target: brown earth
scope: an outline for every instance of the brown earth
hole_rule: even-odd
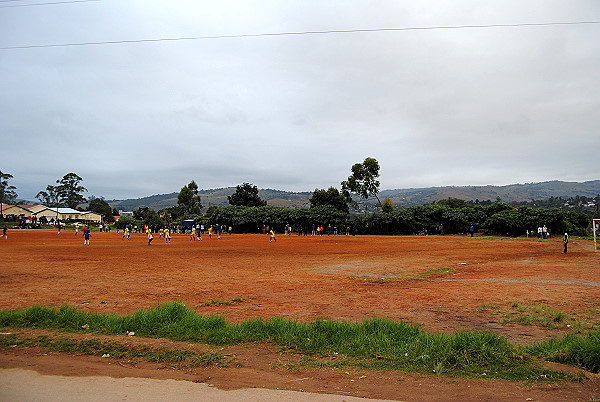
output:
[[[586,310],[597,316],[600,308],[600,252],[594,253],[591,241],[572,239],[567,254],[562,254],[562,239],[497,239],[444,236],[342,236],[304,237],[279,235],[274,243],[265,235],[225,235],[220,238],[204,236],[204,241],[190,241],[187,235],[174,235],[170,245],[157,237],[149,247],[144,234],[133,234],[130,242],[117,233],[93,233],[90,246],[84,246],[82,237],[69,232],[10,230],[8,240],[0,239],[3,262],[0,274],[0,309],[25,308],[35,304],[47,306],[71,305],[83,310],[124,314],[176,299],[201,314],[219,314],[234,322],[253,317],[279,316],[307,322],[318,318],[357,321],[376,316],[419,323],[426,330],[449,332],[459,329],[489,330],[508,338],[513,343],[526,344],[566,333],[566,329],[549,329],[533,325],[501,324],[499,318],[481,306],[494,304],[507,309],[514,302],[525,304],[548,304],[567,313]],[[329,369],[290,370],[285,367],[299,357],[280,354],[270,345],[244,345],[225,348],[223,353],[236,357],[244,367],[173,370],[147,363],[132,365],[110,359],[86,356],[69,356],[32,349],[20,349],[0,354],[0,368],[29,367],[42,373],[84,376],[89,375],[180,379],[209,383],[224,389],[252,387],[296,390],[364,397],[411,400],[591,400],[600,398],[600,379],[590,373],[584,383],[530,384],[502,381],[455,379],[395,372]],[[207,305],[210,300],[231,300],[241,297],[244,301],[228,305]],[[456,270],[454,274],[423,274],[441,268]],[[143,340],[147,343],[173,343],[163,340]],[[14,333],[27,334],[25,330],[7,329]]]

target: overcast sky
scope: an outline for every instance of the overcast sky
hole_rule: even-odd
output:
[[[193,178],[203,190],[250,182],[260,187],[302,192],[339,185],[350,175],[351,165],[372,156],[380,162],[381,189],[458,185],[500,185],[551,180],[582,181],[599,179],[600,127],[600,24],[388,31],[248,37],[16,49],[6,47],[169,38],[313,31],[590,21],[600,21],[600,0],[503,0],[489,1],[359,0],[213,1],[107,0],[36,6],[34,1],[0,1],[0,78],[0,171],[12,174],[19,197],[32,200],[38,192],[70,171],[82,177],[89,196],[123,199],[177,191]]]

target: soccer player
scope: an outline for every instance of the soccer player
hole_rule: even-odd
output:
[[[270,240],[268,241],[272,242],[270,241],[275,241],[276,243],[276,240],[275,233],[273,229],[271,229],[269,233],[270,235]]]
[[[91,233],[90,229],[86,226],[83,229],[84,245],[90,245],[90,241]]]
[[[150,229],[147,229],[148,243],[148,245],[151,245],[151,243],[153,240],[153,238],[152,233]]]

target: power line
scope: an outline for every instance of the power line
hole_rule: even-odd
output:
[[[82,3],[91,2],[104,1],[102,0],[72,0],[70,1],[65,1],[49,2],[41,3],[23,4],[5,5],[1,5],[0,8],[6,8],[27,7],[37,6],[56,5],[61,4]],[[0,1],[0,3],[20,1],[23,1],[21,0],[3,0],[5,1]]]
[[[557,22],[535,23],[503,24],[471,25],[441,26],[417,27],[387,28],[363,29],[335,30],[311,31],[246,34],[218,35],[187,37],[163,38],[128,40],[105,41],[89,42],[80,42],[53,44],[10,46],[0,47],[0,50],[25,49],[60,47],[121,44],[142,43],[166,42],[179,41],[206,40],[217,39],[248,38],[262,37],[281,36],[317,35],[334,34],[363,33],[384,32],[396,32],[426,30],[463,29],[492,28],[540,27],[543,26],[564,26],[594,24],[600,24],[600,21],[578,21],[576,22]],[[99,0],[84,0],[87,1],[101,1]]]

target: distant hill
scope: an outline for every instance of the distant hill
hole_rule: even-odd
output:
[[[145,206],[155,210],[159,210],[173,206],[177,204],[178,191],[173,193],[154,195],[137,199],[117,200],[108,200],[107,202],[114,208],[124,211],[132,211],[140,207]],[[267,205],[294,208],[308,207],[310,197],[313,192],[288,192],[279,190],[267,189],[260,189],[259,194],[260,198],[267,201]],[[227,197],[231,195],[236,191],[236,187],[230,187],[226,188],[222,188],[199,191],[202,204],[205,209],[211,206],[224,206],[229,205]]]
[[[379,192],[379,199],[390,198],[395,205],[400,207],[427,204],[449,198],[456,198],[468,201],[483,201],[488,200],[495,201],[499,198],[503,202],[518,202],[536,200],[545,200],[551,197],[559,198],[568,198],[578,196],[594,197],[600,194],[600,179],[581,183],[575,182],[552,181],[536,183],[516,184],[501,186],[454,186],[389,190]]]
[[[578,196],[594,197],[600,194],[600,180],[581,182],[573,182],[553,181],[536,183],[514,184],[503,186],[455,186],[383,190],[379,194],[380,199],[390,198],[397,207],[404,207],[427,204],[449,198],[456,198],[468,201],[484,201],[488,200],[495,201],[499,198],[503,202],[516,202],[536,200],[545,200],[551,197],[560,198],[568,198]],[[119,200],[108,200],[109,204],[114,208],[124,211],[132,211],[142,206],[146,206],[154,210],[158,210],[176,205],[178,192],[166,194],[154,195],[137,199]],[[308,207],[312,192],[291,192],[269,189],[260,189],[259,195],[268,205],[295,208]],[[235,187],[204,190],[200,190],[201,200],[204,207],[229,205],[227,197],[235,192]],[[368,203],[375,204],[376,200],[369,200]]]

